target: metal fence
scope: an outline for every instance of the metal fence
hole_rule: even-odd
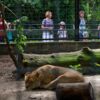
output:
[[[47,42],[52,41],[62,41],[75,40],[76,36],[75,38],[75,33],[74,24],[68,24],[66,25],[66,29],[64,30],[59,30],[59,26],[57,25],[54,26],[56,27],[52,30],[45,30],[41,29],[41,25],[39,24],[24,24],[24,35],[26,35],[28,41],[43,41]],[[83,40],[88,39],[86,40],[100,39],[100,30],[97,29],[98,25],[97,24],[93,25],[87,24],[87,26],[86,30],[82,30],[88,33],[84,34],[83,38],[78,38],[81,40]],[[16,28],[12,27],[11,29],[7,29],[7,35],[9,40],[14,41],[16,37],[17,33]],[[67,27],[71,26],[70,27],[70,28]],[[93,27],[94,25],[94,29]]]

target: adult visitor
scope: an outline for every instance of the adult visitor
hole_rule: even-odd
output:
[[[86,29],[86,22],[84,16],[85,15],[84,11],[80,10],[82,11],[79,11],[79,16],[80,20],[79,27],[79,36],[80,40],[82,40],[88,38],[88,33]]]
[[[42,38],[44,42],[48,42],[53,40],[53,25],[54,27],[52,17],[52,12],[50,11],[46,11],[45,16],[45,17],[42,21],[41,29],[42,28],[43,29]]]

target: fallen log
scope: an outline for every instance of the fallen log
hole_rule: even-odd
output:
[[[91,84],[89,83],[63,83],[58,85],[56,90],[57,100],[95,100],[95,97],[93,88]]]
[[[35,67],[41,66],[46,64],[57,65],[67,67],[71,65],[75,65],[80,64],[80,65],[86,67],[84,66],[88,67],[86,66],[91,66],[91,67],[96,65],[97,63],[99,66],[100,60],[100,50],[91,50],[90,48],[86,47],[81,50],[76,52],[66,53],[62,53],[46,54],[25,54],[24,52],[23,57],[23,61],[22,59],[23,63],[22,61],[24,67],[28,66]]]

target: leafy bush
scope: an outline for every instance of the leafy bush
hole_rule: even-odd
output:
[[[24,47],[26,44],[27,37],[25,36],[24,31],[23,24],[21,24],[25,22],[29,19],[25,16],[22,17],[14,21],[15,25],[16,23],[16,28],[17,34],[15,40],[17,50],[19,53],[23,53],[24,51]]]

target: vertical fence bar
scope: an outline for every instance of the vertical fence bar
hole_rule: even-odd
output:
[[[75,0],[75,40],[78,41],[79,41],[79,21],[80,23],[79,18],[79,12],[80,0]]]

